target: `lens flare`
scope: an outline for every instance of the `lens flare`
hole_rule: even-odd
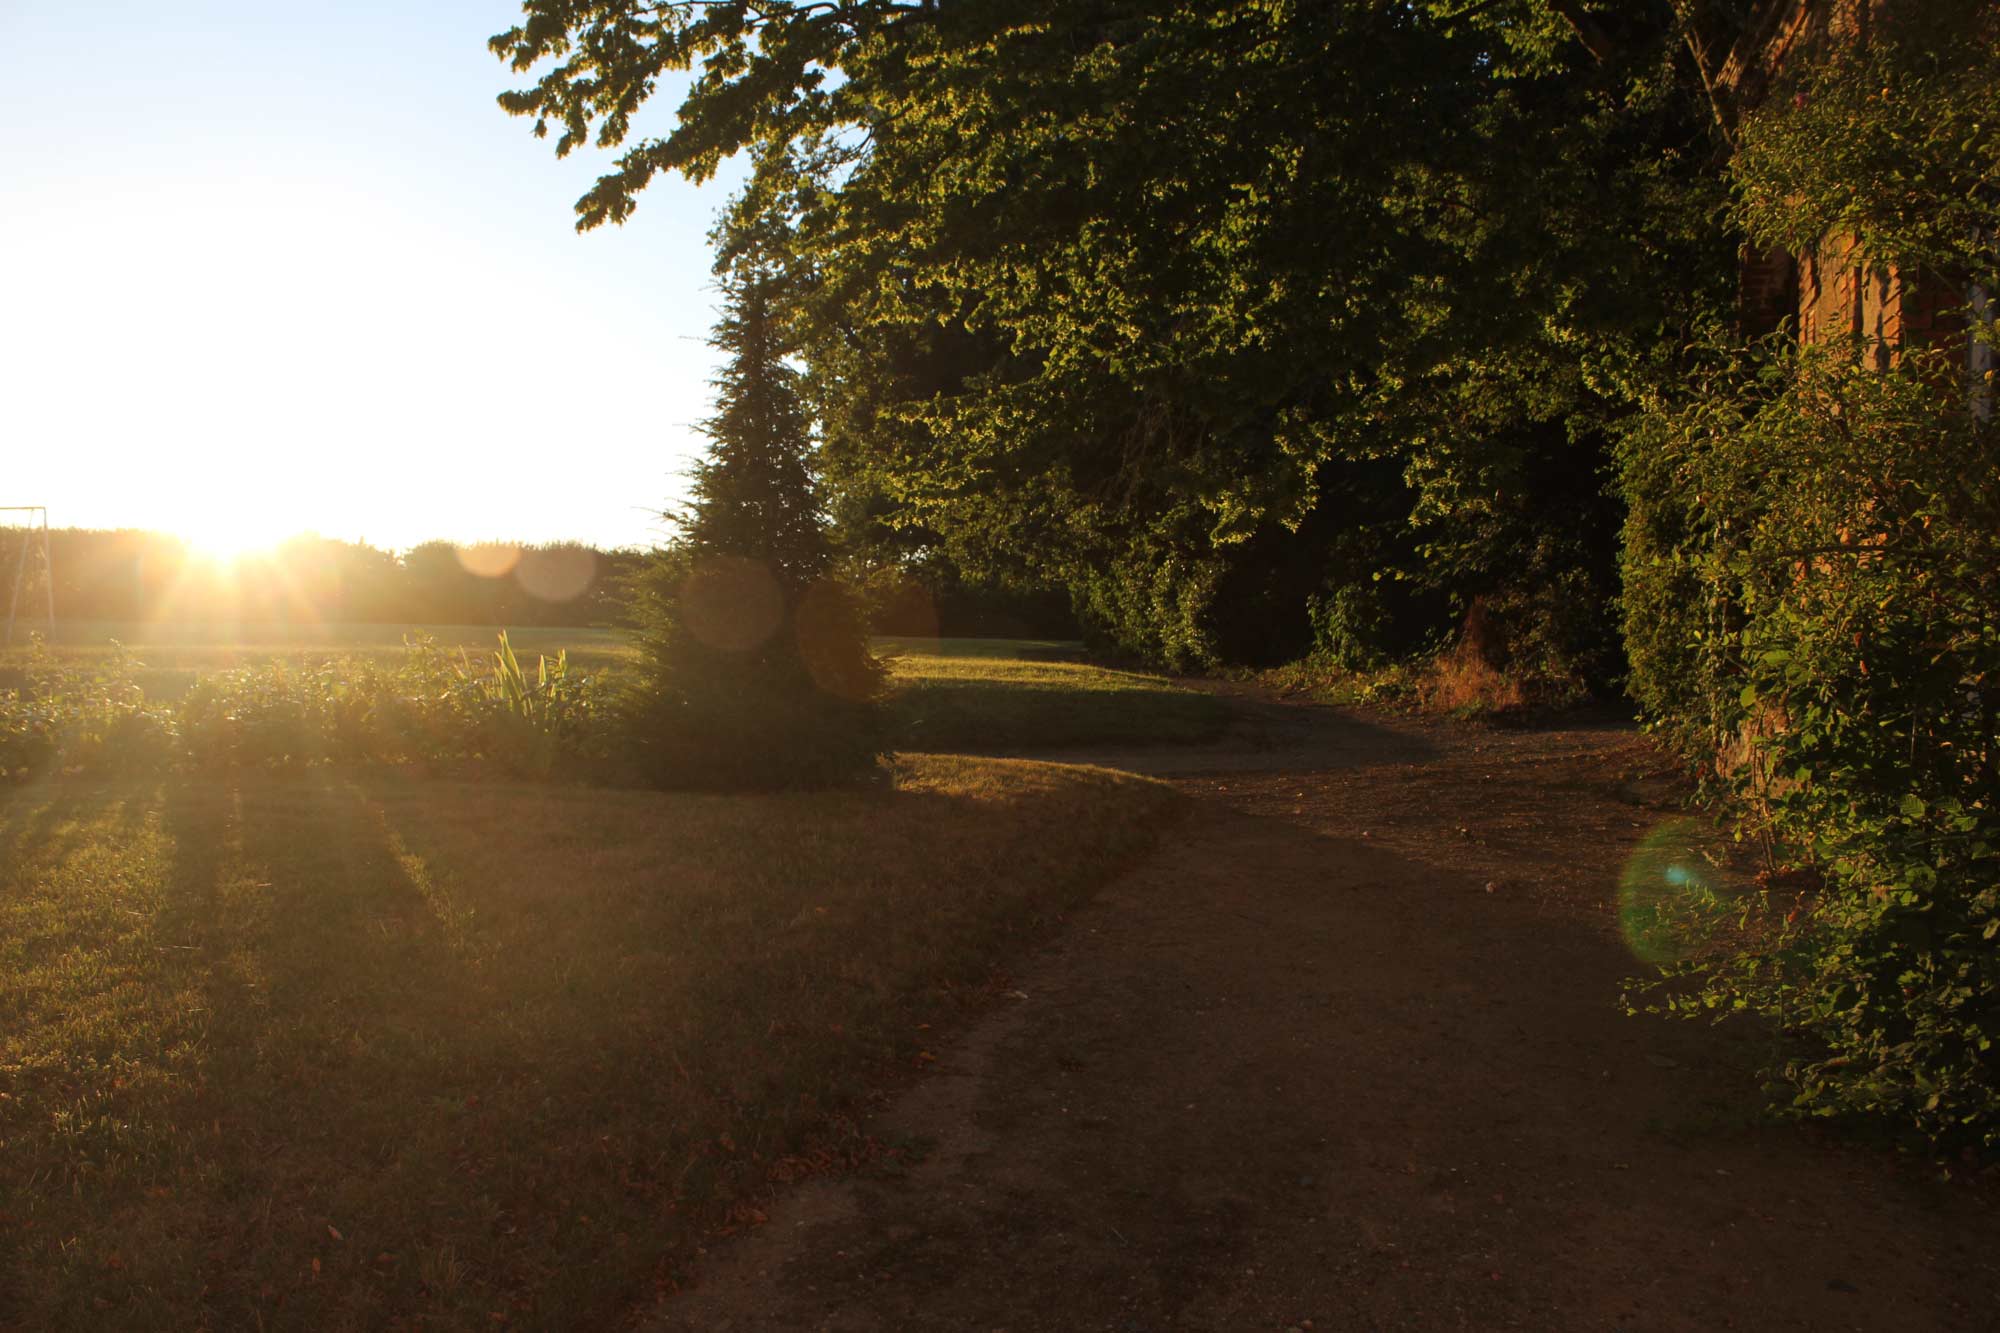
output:
[[[783,593],[767,565],[753,559],[719,555],[702,560],[690,574],[681,589],[681,603],[689,633],[707,646],[729,652],[746,652],[765,644],[778,629],[784,618]]]
[[[1632,956],[1651,965],[1685,960],[1693,951],[1716,912],[1733,895],[1726,867],[1727,838],[1710,824],[1695,818],[1670,819],[1649,832],[1628,860],[1621,876],[1618,907],[1620,931]]]
[[[551,602],[568,602],[582,596],[595,580],[596,565],[594,553],[578,546],[525,551],[515,571],[516,580],[524,590],[541,600]]]
[[[460,565],[469,573],[486,578],[500,578],[511,572],[521,558],[520,547],[510,543],[488,542],[454,547],[454,552]]]

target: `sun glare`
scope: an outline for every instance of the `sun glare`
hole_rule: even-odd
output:
[[[183,527],[183,534],[195,553],[219,564],[236,564],[269,552],[297,533],[295,529],[270,515],[253,512],[209,514]]]

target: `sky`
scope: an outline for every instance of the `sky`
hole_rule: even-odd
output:
[[[148,528],[181,533],[217,551],[254,547],[302,530],[399,550],[429,538],[650,545],[665,531],[657,514],[680,496],[708,406],[714,295],[706,234],[741,172],[696,188],[677,178],[655,180],[628,223],[577,235],[571,205],[611,159],[581,150],[562,162],[493,99],[522,81],[484,48],[519,12],[509,0],[367,0],[309,7],[248,0],[0,0],[0,505],[46,504],[52,526]],[[678,88],[662,86],[648,129],[669,128]]]

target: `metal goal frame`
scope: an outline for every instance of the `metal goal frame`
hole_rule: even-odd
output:
[[[46,595],[45,608],[48,636],[54,638],[54,582],[47,507],[38,505],[0,505],[0,515],[20,513],[27,516],[13,580],[4,642],[9,647],[13,643],[22,587],[28,564],[38,536],[42,561]],[[39,515],[39,529],[35,523],[35,517]]]

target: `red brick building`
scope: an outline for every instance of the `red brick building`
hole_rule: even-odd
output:
[[[1794,321],[1802,342],[1818,343],[1864,337],[1884,365],[1906,346],[1932,346],[1964,336],[1964,324],[1957,312],[1983,297],[1939,276],[1861,264],[1852,236],[1829,235],[1806,254],[1746,247],[1741,266],[1741,316],[1744,332],[1753,336],[1769,333],[1786,320]],[[1749,112],[1773,97],[1793,95],[1787,86],[1811,61],[1843,45],[1864,44],[1894,6],[1924,0],[1767,0],[1753,15],[1714,78],[1719,114]],[[1992,350],[1982,345],[1967,348],[1974,372],[1987,369]]]

